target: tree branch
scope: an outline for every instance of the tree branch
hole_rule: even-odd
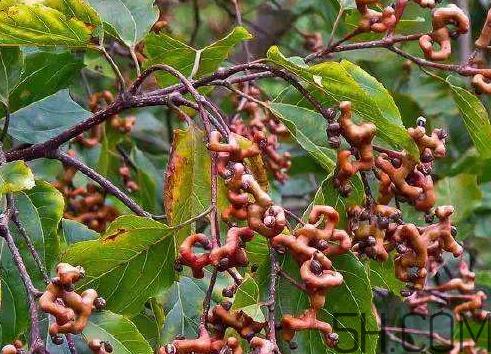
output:
[[[63,163],[64,165],[72,167],[76,169],[100,185],[104,190],[117,198],[137,215],[147,217],[152,217],[152,215],[144,210],[141,206],[123,192],[109,180],[79,160],[57,149],[46,154],[46,157],[57,160]]]

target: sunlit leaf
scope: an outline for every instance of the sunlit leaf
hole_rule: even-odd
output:
[[[419,156],[417,148],[414,142],[409,136],[400,119],[400,115],[394,120],[393,113],[396,107],[385,105],[382,109],[378,106],[384,100],[380,98],[374,99],[369,95],[377,90],[377,97],[384,93],[381,89],[379,84],[374,84],[373,78],[359,69],[353,70],[355,78],[351,77],[345,66],[353,67],[351,65],[334,62],[326,62],[311,66],[304,65],[284,57],[277,47],[273,46],[268,52],[268,58],[274,63],[299,76],[308,84],[311,91],[325,106],[330,106],[345,100],[352,101],[353,111],[364,120],[374,123],[377,127],[377,136],[393,146],[406,149],[415,156]]]
[[[174,133],[173,146],[166,172],[165,178],[164,203],[167,219],[170,226],[180,224],[205,211],[210,204],[211,198],[211,160],[206,146],[205,133],[193,124],[186,130],[176,130]],[[181,243],[183,239],[191,233],[192,225],[188,225],[176,231],[174,235],[177,244]],[[224,193],[225,189],[220,186],[219,200],[219,208],[221,211],[226,203]],[[223,181],[219,179],[220,185],[223,186]]]
[[[32,189],[19,192],[14,195],[16,207],[19,211],[19,218],[42,261],[48,269],[56,262],[59,250],[59,242],[57,234],[58,226],[63,213],[64,199],[60,192],[46,182],[38,181]],[[11,342],[28,329],[28,305],[24,286],[5,242],[0,241],[0,276],[2,283],[2,301],[0,311],[0,331],[3,343]],[[45,285],[39,270],[24,242],[16,242],[29,273],[35,285],[40,289]],[[11,224],[10,229],[15,240],[23,240],[15,226]]]
[[[134,323],[125,317],[108,311],[98,313],[93,313],[86,327],[83,332],[83,336],[89,341],[93,339],[98,339],[109,342],[113,348],[113,353],[142,354],[152,354],[153,351],[149,344],[138,330]]]
[[[69,18],[58,10],[39,4],[28,5],[24,4],[18,4],[6,8],[0,11],[0,45],[35,46],[53,46],[76,47],[84,47],[89,44],[93,27],[75,18]]]
[[[238,288],[236,292],[233,304],[232,309],[237,310],[241,310],[256,321],[263,322],[265,319],[263,312],[262,313],[261,308],[260,301],[261,303],[260,294],[261,296],[259,285],[254,278],[253,278],[247,273],[242,282]]]
[[[148,58],[144,65],[148,67],[155,64],[166,64],[181,72],[184,76],[197,78],[215,71],[229,55],[231,50],[237,45],[244,41],[252,38],[251,34],[243,27],[236,27],[226,37],[199,50],[197,50],[178,40],[164,33],[158,34],[149,34],[145,40],[145,52]],[[177,79],[167,74],[158,74],[158,80],[159,84],[164,87],[177,82]]]
[[[172,233],[168,226],[146,218],[129,215],[120,217],[110,224],[107,230],[99,239],[75,243],[64,251],[62,255],[62,260],[73,265],[80,265],[85,268],[87,275],[82,281],[77,284],[80,288],[95,288],[100,295],[106,299],[108,309],[117,313],[133,315],[138,313],[148,299],[171,285],[174,280],[174,272],[173,267],[175,256],[175,248]]]
[[[30,169],[24,161],[16,161],[12,162],[8,162],[0,166],[0,194],[10,193],[15,192],[19,192],[24,190],[28,190],[34,187],[35,184],[34,177]]]
[[[90,24],[96,26],[101,24],[101,19],[97,13],[86,1],[82,0],[45,0],[44,5],[55,9],[59,11],[65,15],[69,18],[75,18],[87,24]]]

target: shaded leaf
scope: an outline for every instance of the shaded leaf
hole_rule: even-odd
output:
[[[375,353],[377,345],[377,336],[367,336],[362,340],[359,329],[360,325],[367,330],[376,330],[377,326],[375,317],[372,311],[372,286],[364,265],[351,253],[333,257],[333,267],[343,275],[344,281],[341,286],[331,289],[327,294],[326,303],[320,314],[320,318],[332,324],[339,335],[339,350],[348,350],[352,353]],[[340,213],[340,222],[336,228],[344,228],[346,221],[346,206],[353,204],[363,204],[363,193],[354,188],[350,198],[345,201],[336,192],[329,178],[322,183],[321,187],[317,192],[312,204],[331,205]],[[280,314],[300,314],[309,306],[308,297],[289,282],[280,277],[277,301]],[[321,334],[317,331],[299,332],[295,337],[295,341],[298,345],[298,352],[305,353],[336,353],[338,349],[329,347],[324,344]],[[300,279],[298,263],[289,255],[282,260],[282,268],[296,279]],[[287,345],[282,344],[282,353],[296,353],[289,349]],[[351,329],[356,331],[352,333],[346,330]]]
[[[69,18],[62,13],[55,9],[39,4],[25,5],[27,4],[16,4],[16,5],[5,8],[0,11],[0,45],[37,46],[53,46],[76,47],[84,47],[88,45],[91,37],[92,27],[75,18]]]
[[[340,286],[332,289],[327,293],[326,304],[319,314],[319,318],[332,324],[334,329],[339,335],[339,343],[338,348],[331,348],[325,345],[321,334],[317,331],[304,331],[296,333],[295,340],[298,345],[297,351],[292,351],[285,343],[281,341],[281,353],[336,353],[342,350],[348,350],[352,353],[375,353],[377,345],[377,336],[365,336],[364,341],[364,349],[361,345],[360,331],[361,325],[368,331],[375,331],[377,326],[372,309],[372,292],[370,282],[363,265],[353,254],[349,253],[335,258],[332,266],[344,276],[344,283]],[[300,315],[309,305],[307,295],[280,277],[277,293],[277,302],[279,315],[288,314]],[[288,255],[282,262],[282,268],[289,274],[299,279],[299,265]],[[353,329],[353,333],[348,332],[347,329]]]
[[[39,255],[48,269],[57,260],[59,247],[57,233],[58,226],[63,213],[64,201],[62,195],[48,183],[43,181],[38,181],[35,187],[27,191],[16,193],[15,198],[15,203],[19,213],[19,218]],[[2,284],[2,299],[0,311],[0,331],[3,343],[11,342],[21,334],[26,332],[28,327],[28,305],[24,286],[19,275],[17,268],[13,262],[8,248],[4,242],[0,239],[0,276]],[[11,223],[10,228],[30,275],[35,285],[41,289],[44,285],[40,272],[31,255],[16,228]]]
[[[164,309],[166,316],[164,325],[161,331],[161,344],[168,343],[172,341],[177,335],[181,334],[189,338],[197,337],[197,331],[202,309],[202,302],[206,292],[206,284],[202,283],[198,280],[182,276],[172,287],[166,296],[164,304]]]
[[[34,177],[31,170],[24,161],[14,161],[12,162],[8,162],[0,166],[0,194],[18,192],[29,189],[33,188],[35,184]]]
[[[268,50],[268,58],[276,64],[299,76],[310,85],[309,89],[319,98],[322,103],[328,106],[338,103],[344,100],[348,100],[352,102],[354,112],[366,121],[374,123],[377,127],[377,136],[393,146],[406,149],[414,156],[419,156],[417,148],[414,142],[409,136],[406,130],[402,124],[399,115],[399,121],[393,121],[393,119],[388,119],[388,110],[383,114],[376,101],[370,97],[368,93],[374,90],[373,78],[365,73],[361,75],[360,69],[356,69],[356,76],[364,86],[369,82],[371,86],[370,90],[366,92],[355,79],[353,79],[343,65],[343,64],[335,62],[327,62],[311,66],[303,65],[288,59],[282,55],[277,47],[273,46]],[[380,85],[376,85],[377,90],[380,94]]]
[[[174,272],[173,267],[175,256],[175,248],[171,231],[168,226],[149,219],[135,216],[128,215],[120,217],[110,224],[105,233],[97,240],[78,242],[64,251],[61,258],[64,262],[85,267],[87,276],[77,285],[81,288],[94,288],[107,302],[107,308],[112,311],[123,314],[134,315],[140,312],[145,302],[151,297],[170,286],[174,280]]]
[[[136,166],[136,176],[135,180],[139,187],[140,187],[138,191],[134,193],[136,199],[143,208],[148,211],[153,213],[160,212],[157,208],[157,197],[156,199],[157,191],[157,186],[156,184],[158,180],[155,179],[155,168],[142,151],[135,147],[132,149],[131,154],[132,161],[134,161]]]
[[[236,27],[226,37],[199,50],[194,49],[186,44],[175,39],[164,33],[158,34],[150,33],[145,40],[145,52],[148,58],[144,65],[148,67],[155,64],[166,64],[174,68],[187,77],[193,77],[198,78],[204,75],[214,72],[229,55],[231,50],[238,44],[245,40],[252,39],[251,35],[244,27]],[[167,74],[157,74],[159,84],[164,87],[177,82],[177,79]]]
[[[272,113],[280,119],[287,127],[289,131],[302,148],[306,150],[328,173],[334,171],[336,164],[336,152],[328,148],[326,131],[327,125],[326,120],[317,112],[304,108],[289,104],[272,102],[270,105]]]
[[[25,54],[24,61],[24,65],[21,77],[11,94],[11,113],[34,102],[38,101],[48,96],[56,93],[60,90],[68,87],[74,78],[78,75],[83,66],[82,61],[69,52],[54,53],[52,52],[34,52],[36,53]]]
[[[340,219],[337,228],[342,228],[347,226],[347,210],[350,206],[359,205],[363,205],[365,198],[363,185],[360,177],[357,175],[352,178],[350,182],[352,189],[350,195],[346,198],[340,195],[338,191],[334,186],[332,177],[329,177],[324,180],[316,193],[313,201],[311,205],[304,215],[304,218],[306,218],[311,206],[316,204],[332,206],[339,214]]]
[[[129,46],[133,47],[145,36],[156,21],[158,17],[158,12],[153,0],[141,0],[137,1],[131,0],[86,0],[97,12],[104,22],[110,26],[109,33],[115,32],[119,38]]]
[[[467,216],[478,206],[481,199],[481,192],[477,183],[477,178],[475,175],[463,174],[452,177],[447,177],[439,181],[436,186],[436,190],[437,200],[436,205],[452,205],[456,208],[452,218],[453,223],[457,224]]]
[[[491,158],[491,144],[489,143],[491,139],[491,126],[488,114],[484,106],[476,96],[465,89],[449,84],[456,104],[460,112],[468,132],[477,150],[483,158]]]
[[[149,344],[138,330],[134,323],[125,317],[108,311],[98,313],[96,312],[92,314],[88,323],[82,334],[86,338],[87,342],[93,339],[98,339],[110,342],[113,348],[113,353],[144,354],[152,354],[153,351]]]
[[[27,330],[29,322],[29,316],[26,296],[25,295],[25,289],[16,268],[9,265],[12,264],[7,246],[1,240],[0,247],[0,254],[2,258],[2,265],[0,275],[2,301],[0,309],[0,333],[2,343],[9,343],[16,339],[20,333],[23,333]]]
[[[405,284],[396,278],[394,268],[394,262],[392,254],[389,259],[385,262],[380,262],[372,260],[365,263],[366,270],[369,276],[372,287],[375,287],[390,290],[394,294],[398,296],[400,295],[400,291],[405,288]]]
[[[72,100],[69,94],[68,90],[63,90],[55,94],[23,108],[12,114],[9,130],[9,134],[14,138],[23,142],[33,144],[43,142],[56,136],[70,127],[88,118],[91,114]]]
[[[62,237],[65,243],[68,245],[83,241],[99,239],[99,234],[95,231],[90,229],[85,225],[79,222],[72,220],[67,219],[63,219],[61,223],[62,225]]]
[[[9,106],[9,98],[10,94],[13,90],[17,84],[20,78],[22,70],[23,64],[23,57],[21,52],[18,47],[0,47],[0,103],[2,103],[6,106]]]

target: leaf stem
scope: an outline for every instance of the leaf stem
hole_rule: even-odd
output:
[[[125,90],[126,90],[126,84],[123,76],[119,68],[112,57],[111,56],[107,51],[105,47],[101,45],[101,46],[97,47],[98,49],[104,56],[110,65],[116,75],[118,79],[120,90],[121,92]],[[131,54],[131,49],[130,52]]]

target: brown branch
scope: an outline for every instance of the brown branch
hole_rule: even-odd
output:
[[[113,195],[137,215],[147,217],[152,217],[152,214],[147,212],[138,204],[128,196],[109,180],[76,158],[69,155],[59,150],[55,150],[46,154],[46,157],[57,160],[63,163],[64,165],[72,167],[76,169],[97,183],[107,192]]]
[[[36,249],[35,248],[33,243],[19,217],[19,211],[15,206],[13,202],[11,207],[13,210],[11,217],[11,219],[14,223],[25,242],[36,264],[41,273],[46,284],[50,282],[49,276],[45,266],[42,261]]]
[[[268,324],[267,337],[270,342],[274,344],[276,348],[276,352],[279,353],[279,351],[276,339],[276,325],[275,316],[276,298],[276,294],[277,280],[280,267],[279,266],[274,249],[270,246],[269,248],[270,252],[270,267],[271,265],[270,277],[268,305]]]
[[[7,195],[7,207],[4,213],[0,217],[0,237],[3,238],[11,254],[14,263],[18,271],[26,291],[29,309],[29,313],[31,325],[30,336],[30,353],[46,353],[44,342],[40,333],[38,313],[36,298],[43,294],[35,288],[29,275],[21,255],[16,245],[8,227],[9,221],[14,213],[13,206],[13,198],[11,195]]]

